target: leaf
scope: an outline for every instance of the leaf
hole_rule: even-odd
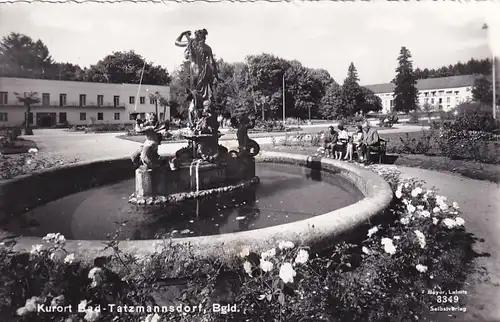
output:
[[[278,301],[281,305],[285,305],[285,297],[284,293],[281,292],[278,297]]]
[[[268,301],[270,302],[272,299],[272,295],[270,294],[266,294],[266,296],[265,296]]]

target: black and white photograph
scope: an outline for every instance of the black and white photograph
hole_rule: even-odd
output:
[[[209,1],[198,0],[34,1],[0,0],[0,322],[217,322],[500,322],[500,76],[500,3],[493,1]]]

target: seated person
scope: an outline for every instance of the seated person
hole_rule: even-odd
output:
[[[335,130],[333,126],[329,126],[328,130],[325,134],[323,147],[327,152],[327,157],[331,157],[338,139],[338,134]]]
[[[362,142],[363,134],[362,127],[363,126],[359,125],[357,127],[357,131],[351,136],[347,146],[347,151],[346,155],[344,159],[345,160],[349,159],[349,161],[353,161],[353,157],[354,149],[359,149],[359,147]],[[358,153],[358,160],[360,157],[361,153]]]
[[[369,163],[369,156],[372,151],[377,151],[380,147],[380,138],[378,132],[375,128],[371,127],[368,121],[363,122],[363,137],[361,146],[361,153],[363,157],[365,163]]]
[[[347,131],[345,129],[343,125],[344,124],[339,124],[338,127],[339,132],[338,133],[338,139],[335,146],[335,159],[341,160],[343,152],[344,151],[349,139],[349,135]]]

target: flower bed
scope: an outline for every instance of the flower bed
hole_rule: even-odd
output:
[[[7,180],[19,176],[41,170],[51,168],[78,161],[76,158],[70,160],[61,158],[46,158],[39,155],[37,148],[30,148],[27,154],[4,155],[0,154],[0,180]]]
[[[11,320],[14,315],[21,321],[132,321],[299,321],[413,321],[423,317],[435,298],[427,295],[427,291],[453,288],[460,289],[470,261],[472,241],[465,229],[458,205],[424,186],[422,182],[415,180],[400,180],[397,170],[371,167],[389,182],[395,194],[395,199],[386,214],[369,229],[352,235],[350,239],[321,254],[313,254],[306,245],[298,245],[285,241],[278,242],[275,247],[258,254],[248,247],[242,246],[239,255],[225,261],[215,258],[188,264],[183,259],[190,256],[190,250],[184,246],[171,244],[168,240],[159,241],[154,255],[138,257],[122,253],[113,237],[105,247],[115,254],[108,258],[98,258],[89,266],[65,251],[65,238],[58,234],[50,234],[44,238],[46,245],[34,245],[31,254],[16,254],[11,251],[12,243],[2,242],[0,254],[0,312],[4,312],[3,320]],[[171,304],[162,299],[173,289],[168,282],[170,276],[177,275],[180,270],[188,278],[179,295]],[[48,313],[36,313],[38,304],[72,306],[72,312]],[[148,312],[146,308],[157,308],[160,312]],[[133,309],[142,307],[147,311],[141,312]],[[227,311],[222,314],[213,308]],[[91,310],[99,306],[101,310]]]

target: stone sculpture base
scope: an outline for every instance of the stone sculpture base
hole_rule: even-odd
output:
[[[259,177],[254,177],[249,180],[244,180],[236,184],[204,190],[187,192],[176,193],[164,196],[165,195],[145,196],[137,196],[136,194],[132,194],[129,199],[130,203],[135,205],[148,207],[155,206],[163,207],[188,200],[194,200],[222,194],[229,194],[241,190],[246,189],[260,182]]]
[[[139,197],[158,196],[165,196],[176,193],[210,189],[224,185],[226,178],[226,166],[201,161],[200,163],[196,161],[190,164],[183,164],[176,170],[172,170],[168,167],[164,166],[151,169],[142,169],[140,168],[136,170],[136,188],[135,195]]]

